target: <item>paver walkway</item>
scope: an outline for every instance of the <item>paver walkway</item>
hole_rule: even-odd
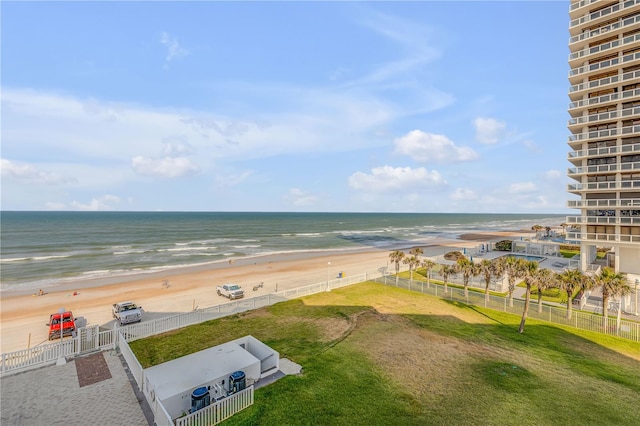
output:
[[[70,361],[63,365],[49,366],[0,378],[0,425],[5,426],[34,426],[45,425],[84,426],[88,425],[103,426],[112,425],[145,426],[149,424],[143,413],[141,402],[135,394],[120,356],[111,350]],[[76,367],[78,360],[81,365]]]

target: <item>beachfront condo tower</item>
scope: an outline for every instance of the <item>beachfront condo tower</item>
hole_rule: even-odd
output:
[[[640,0],[582,0],[570,2],[569,79],[569,149],[568,158],[571,164],[567,174],[571,180],[567,191],[572,194],[567,207],[579,209],[579,215],[567,217],[567,239],[581,245],[580,267],[584,272],[596,269],[596,247],[612,248],[607,262],[617,272],[629,274],[633,286],[636,277],[640,278]]]

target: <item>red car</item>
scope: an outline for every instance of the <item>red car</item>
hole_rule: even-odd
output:
[[[76,330],[76,326],[74,317],[71,311],[67,311],[61,314],[59,313],[51,314],[49,322],[47,325],[49,328],[49,340],[60,338],[64,336],[75,335]]]

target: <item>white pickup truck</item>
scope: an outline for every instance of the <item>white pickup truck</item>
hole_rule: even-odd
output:
[[[222,296],[229,298],[230,300],[244,297],[244,291],[239,285],[235,284],[225,284],[221,286],[217,286],[217,295]]]
[[[120,325],[124,325],[132,323],[142,321],[142,314],[141,307],[130,301],[125,302],[121,302],[113,304],[112,313],[113,317],[118,321]]]

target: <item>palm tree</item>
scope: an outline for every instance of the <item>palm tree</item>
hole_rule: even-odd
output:
[[[410,276],[410,286],[411,288],[413,278],[413,274],[414,268],[416,268],[420,263],[420,262],[419,258],[415,255],[410,255],[412,256],[404,257],[404,258],[402,262],[408,265],[409,266]]]
[[[504,282],[505,266],[505,259],[504,257],[500,257],[492,260],[493,266],[493,273],[494,277],[499,278],[502,282],[503,283]]]
[[[448,285],[448,280],[451,274],[455,273],[456,269],[453,265],[443,265],[440,269],[440,274],[443,278],[444,284],[444,292],[447,294],[448,290],[447,283]]]
[[[390,253],[389,257],[392,263],[395,263],[396,277],[396,286],[398,286],[399,282],[399,275],[400,264],[402,260],[405,256],[404,252],[397,250]]]
[[[549,269],[539,269],[537,280],[538,302],[538,312],[541,313],[542,311],[542,300],[543,292],[557,285],[556,278],[555,274]]]
[[[427,282],[427,286],[429,289],[430,284],[430,280],[432,271],[436,263],[431,260],[427,259],[422,262],[422,266],[425,267],[425,271]]]
[[[609,301],[610,297],[615,297],[625,293],[625,287],[629,287],[624,276],[609,268],[603,268],[600,273],[594,277],[594,285],[601,287],[602,292],[603,314],[605,327],[607,323]]]
[[[560,289],[565,291],[567,295],[567,319],[570,320],[572,315],[572,300],[575,290],[586,285],[587,280],[585,276],[580,270],[574,269],[568,269],[557,275],[559,287]]]
[[[423,254],[423,252],[422,248],[418,247],[413,247],[409,252],[409,254],[417,257]]]
[[[526,286],[525,298],[525,302],[522,316],[518,332],[523,334],[529,307],[531,290],[532,286],[537,283],[538,269],[538,263],[534,261],[525,261],[523,269],[524,273],[524,279]]]
[[[526,260],[521,258],[517,258],[512,256],[508,256],[504,258],[502,267],[504,271],[507,275],[508,283],[508,287],[509,307],[513,307],[513,292],[515,288],[515,283],[517,279],[523,276]]]
[[[482,259],[478,265],[478,273],[483,276],[485,283],[485,307],[487,306],[489,299],[489,288],[492,276],[495,270],[494,263],[496,263],[488,259]]]
[[[469,280],[472,275],[475,276],[479,273],[474,262],[465,257],[461,257],[463,258],[458,259],[455,266],[456,272],[461,272],[463,276],[464,292],[464,296],[466,300],[468,297],[468,286]]]
[[[564,222],[560,224],[560,226],[562,229],[562,235],[566,236],[567,232],[567,226],[570,226],[566,224],[567,223],[564,223]]]
[[[537,225],[533,225],[531,229],[536,233],[535,238],[538,239],[538,233],[543,229],[545,229],[541,226],[536,224]]]

